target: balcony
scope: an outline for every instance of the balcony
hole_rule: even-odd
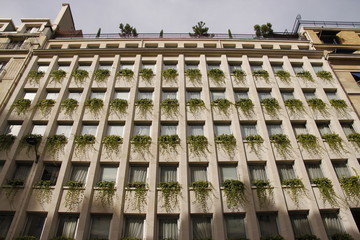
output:
[[[29,43],[17,42],[15,43],[0,43],[0,50],[6,49],[7,50],[29,50],[30,46],[30,44]]]

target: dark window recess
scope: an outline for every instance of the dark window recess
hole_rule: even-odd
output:
[[[360,208],[356,209],[351,209],[352,214],[358,229],[359,232],[360,230]]]
[[[360,72],[351,72],[352,75],[354,79],[360,87]]]
[[[320,31],[318,34],[319,39],[325,44],[341,44],[339,37],[335,35],[340,32],[338,31]]]
[[[42,176],[41,180],[50,180],[51,182],[51,186],[57,185],[56,184],[56,182],[57,180],[60,167],[58,166],[45,166]]]

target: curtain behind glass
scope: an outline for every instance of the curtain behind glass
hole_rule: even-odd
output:
[[[90,235],[90,239],[96,239],[94,238],[103,239],[107,239],[109,234],[110,227],[111,217],[107,216],[93,216],[92,218],[92,222]]]
[[[58,125],[57,127],[56,134],[60,135],[62,134],[68,138],[69,138],[71,133],[72,125]]]
[[[213,101],[219,99],[224,99],[225,97],[225,92],[221,92],[213,91],[211,93],[211,100]]]
[[[43,136],[45,132],[47,125],[34,125],[31,133],[34,134],[39,134]]]
[[[292,179],[296,178],[295,171],[294,173],[293,167],[292,165],[286,164],[281,164],[283,165],[278,165],[279,171],[280,176],[281,180],[285,180]]]
[[[191,180],[192,182],[199,181],[207,181],[207,176],[206,167],[191,167]]]
[[[187,100],[192,99],[201,99],[201,92],[199,91],[188,91],[187,94]]]
[[[168,239],[177,240],[178,238],[178,234],[177,219],[160,219],[159,222],[159,238],[160,240],[164,239]]]
[[[278,232],[276,220],[276,215],[272,214],[263,214],[265,215],[260,215],[258,216],[259,222],[260,227],[261,237],[266,237],[271,236],[278,235]]]
[[[127,100],[129,96],[129,92],[127,91],[115,91],[114,95],[114,99],[123,99]]]
[[[172,167],[168,166],[170,167],[161,167],[160,176],[160,182],[172,182],[177,181],[177,167]]]
[[[204,135],[203,129],[203,125],[188,125],[188,128],[189,134],[187,135],[191,136]]]
[[[17,165],[16,170],[14,174],[13,179],[17,179],[23,181],[24,183],[26,179],[30,170],[31,166],[29,165]]]
[[[354,129],[351,124],[341,124],[343,130],[346,136],[355,132]]]
[[[237,91],[236,90],[235,95],[236,100],[243,99],[247,99],[248,97],[248,92],[246,91]]]
[[[283,70],[283,69],[282,65],[271,65],[273,72],[276,73],[278,71]]]
[[[139,92],[138,95],[138,99],[152,99],[153,92]]]
[[[87,174],[88,167],[86,166],[74,166],[72,171],[71,178],[72,181],[77,181],[83,183],[85,183]]]
[[[309,99],[313,99],[316,98],[315,92],[304,92],[304,95],[307,100]]]
[[[321,135],[328,134],[332,133],[332,132],[328,124],[318,124],[318,128]]]
[[[241,124],[241,128],[243,137],[244,139],[249,136],[252,135],[257,135],[257,133],[256,124]]]
[[[55,100],[57,99],[59,93],[55,93],[49,92],[51,93],[47,93],[46,99],[50,99]]]
[[[256,65],[252,64],[254,65],[250,65],[251,69],[251,71],[254,71],[263,70],[262,65]]]
[[[326,94],[329,100],[334,99],[338,99],[336,92],[326,92]]]
[[[173,91],[163,91],[162,94],[162,100],[169,99],[177,99],[177,92]]]
[[[236,180],[238,179],[237,175],[237,171],[236,166],[221,166],[220,169],[220,171],[222,179],[222,183],[226,180],[231,179]]]
[[[345,177],[349,177],[350,175],[350,173],[346,163],[333,163],[334,168],[336,173],[339,179],[340,178]]]
[[[125,232],[125,237],[131,237],[136,238],[143,239],[143,234],[144,220],[143,218],[135,217],[128,217],[127,219],[126,217]]]
[[[269,137],[270,136],[277,134],[282,134],[282,130],[281,125],[277,124],[268,124],[267,127],[269,133]]]
[[[295,135],[303,134],[307,134],[307,130],[305,125],[303,124],[295,124],[297,125],[293,125],[293,130],[294,128]]]
[[[264,99],[271,98],[272,98],[271,92],[259,92],[258,95],[259,93],[259,97],[260,101]]]
[[[131,167],[130,176],[130,183],[139,182],[146,182],[147,168],[148,167]]]
[[[331,236],[335,234],[336,233],[343,232],[341,224],[336,213],[323,213],[322,216],[326,231],[328,236]]]
[[[7,130],[6,133],[7,134],[11,134],[15,136],[18,136],[20,130],[22,126],[23,125],[17,124],[13,124],[9,125]]]
[[[46,216],[45,215],[33,214],[29,214],[28,217],[24,233],[24,235],[37,237],[35,238],[39,239],[41,239],[40,238],[45,220]]]
[[[103,100],[105,95],[105,92],[91,92],[90,99],[94,98],[101,99]]]
[[[231,239],[246,238],[246,234],[245,227],[244,218],[241,216],[226,216],[225,219],[226,227],[227,239]]]
[[[137,135],[145,135],[149,136],[150,134],[150,126],[148,125],[135,125],[134,134]]]
[[[316,73],[320,71],[323,71],[323,69],[322,65],[312,65],[313,68]]]
[[[82,93],[83,92],[69,92],[68,97],[69,98],[74,99],[78,101],[80,100]]]
[[[251,179],[252,181],[259,180],[267,180],[266,172],[265,170],[265,166],[263,165],[250,165],[249,167]]]
[[[116,182],[117,170],[119,169],[116,167],[102,167],[101,170],[102,171],[101,174],[101,179],[99,180],[104,181],[112,181]]]
[[[35,97],[36,93],[34,92],[26,92],[24,95],[24,99],[28,99],[32,101]]]
[[[323,176],[323,174],[320,167],[320,164],[316,163],[312,163],[314,164],[306,164],[307,171],[310,179],[311,181],[316,178],[322,178]]]
[[[4,237],[5,240],[5,236],[6,236],[12,221],[13,217],[12,215],[7,215],[3,214],[5,215],[0,215],[0,237]]]
[[[161,135],[173,135],[177,134],[177,125],[161,125]]]
[[[58,233],[59,236],[61,236],[69,238],[74,238],[76,229],[77,223],[78,218],[76,217],[66,217],[63,219],[61,219],[62,223],[62,229],[61,233]]]
[[[302,66],[303,65],[292,65],[293,69],[295,73],[303,72],[304,70]]]
[[[310,235],[312,234],[310,228],[308,220],[306,215],[304,214],[299,214],[297,215],[290,215],[291,220],[294,233],[295,237],[299,237],[305,235]]]
[[[107,135],[114,135],[123,136],[123,133],[124,125],[108,125],[107,131]]]
[[[215,125],[215,135],[218,136],[222,134],[231,134],[230,125],[226,124],[222,125],[218,124],[219,125]]]
[[[294,99],[294,97],[293,92],[283,92],[281,93],[284,100],[284,101],[290,99]]]
[[[97,130],[97,125],[83,125],[82,128],[81,134],[83,135],[87,134],[94,135],[95,137]]]
[[[199,239],[212,239],[212,238],[211,219],[208,217],[194,217],[193,220],[193,238],[194,240]]]

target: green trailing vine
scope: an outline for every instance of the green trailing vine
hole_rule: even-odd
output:
[[[304,71],[296,73],[296,77],[298,77],[302,79],[309,80],[307,81],[313,82],[315,81],[312,76],[310,72],[308,71]]]
[[[37,108],[40,109],[40,110],[43,115],[43,116],[47,116],[50,112],[52,107],[54,106],[55,102],[55,100],[51,99],[40,99],[36,105]]]
[[[340,179],[340,184],[348,198],[355,200],[358,204],[360,201],[360,178],[357,173],[356,176],[342,177]]]
[[[228,179],[223,182],[224,191],[226,198],[227,207],[231,209],[234,209],[238,207],[248,200],[247,199],[245,193],[245,187],[244,183],[239,180]]]
[[[333,79],[332,74],[328,71],[320,71],[316,73],[316,76],[323,80],[330,81],[334,80]]]
[[[37,200],[41,203],[39,204],[43,205],[46,203],[50,203],[52,195],[51,185],[51,181],[49,180],[41,180],[37,182],[34,188],[35,193]]]
[[[264,98],[266,99],[262,99],[261,102],[262,106],[265,108],[265,112],[272,117],[276,117],[277,116],[277,112],[280,110],[280,106],[277,100],[278,99],[272,98]]]
[[[89,75],[88,71],[80,69],[75,70],[72,74],[72,78],[73,77],[76,84],[80,84],[84,83],[85,80]]]
[[[251,99],[247,98],[242,98],[238,100],[237,100],[235,104],[235,106],[237,106],[243,112],[245,116],[249,117],[253,115],[254,111],[254,105]]]
[[[275,75],[282,81],[288,83],[292,82],[291,81],[291,76],[289,72],[284,70],[280,70],[276,71]]]
[[[333,188],[333,185],[330,179],[324,177],[322,178],[315,178],[313,179],[313,183],[316,184],[319,189],[321,195],[324,203],[327,201],[328,201],[330,205],[335,206],[337,206],[338,205],[336,201],[337,196]]]
[[[166,212],[169,212],[175,208],[178,204],[178,198],[181,193],[181,190],[182,188],[179,182],[173,181],[175,182],[161,182],[159,185],[160,188],[162,192],[162,196],[164,200],[164,204],[163,207],[165,208]]]
[[[152,99],[149,99],[146,98],[142,99],[138,99],[135,101],[135,105],[139,108],[140,114],[144,116],[148,112],[153,108],[153,103]]]
[[[67,187],[68,185],[68,190],[65,196],[65,207],[70,211],[75,209],[75,207],[77,207],[82,200],[83,198],[84,188],[83,190],[84,184],[84,183],[77,181],[68,181],[66,185]]]
[[[291,143],[287,136],[284,134],[275,134],[269,137],[271,141],[274,145],[280,155],[285,158],[290,151],[291,147]]]
[[[189,145],[190,151],[196,155],[206,154],[205,153],[207,150],[208,152],[208,141],[206,137],[202,135],[198,135],[194,136],[189,136],[187,139],[187,141]]]
[[[146,200],[148,188],[147,190],[147,184],[144,182],[135,182],[131,183],[128,183],[127,186],[128,190],[132,190],[133,189],[135,193],[134,196],[135,200],[132,202],[133,208],[138,210],[140,213],[143,208],[143,206],[147,204],[147,198]]]
[[[118,71],[117,74],[118,77],[122,77],[124,78],[128,81],[129,81],[133,80],[134,76],[134,72],[130,69],[122,69]]]
[[[237,69],[235,69],[232,73],[232,74],[237,82],[240,83],[244,83],[244,82],[246,78],[246,74],[243,70]]]
[[[26,152],[29,153],[34,147],[34,145],[29,144],[27,141],[27,139],[33,139],[34,142],[36,142],[36,149],[40,144],[42,139],[42,135],[38,134],[28,134],[24,136],[23,137],[20,142],[21,146],[21,148],[25,147],[26,148]]]
[[[169,81],[171,82],[176,81],[178,74],[177,70],[172,68],[168,68],[170,69],[166,69],[162,71],[162,76],[164,80]]]
[[[306,195],[306,190],[304,185],[301,179],[295,178],[291,179],[286,179],[282,181],[282,184],[289,188],[285,189],[289,192],[290,196],[290,197],[294,202],[296,206],[299,206],[299,197],[302,195]]]
[[[105,81],[110,75],[110,71],[107,69],[97,69],[94,74],[94,80],[99,83],[101,82],[105,82]]]
[[[249,145],[250,147],[251,152],[253,152],[258,153],[260,148],[260,147],[264,141],[262,137],[259,135],[250,135],[245,138],[245,139]]]
[[[26,235],[27,236],[19,236],[14,239],[16,240],[36,240],[38,239],[34,236],[30,236]]]
[[[153,70],[149,68],[144,68],[142,69],[141,69],[139,73],[144,81],[148,82],[150,83],[154,75]]]
[[[50,75],[51,77],[51,81],[53,81],[57,83],[61,83],[66,76],[67,73],[63,70],[59,69],[60,70],[53,70]]]
[[[121,240],[142,240],[142,239],[134,237],[123,237],[125,238],[121,238]]]
[[[268,180],[257,180],[253,181],[253,184],[256,188],[257,198],[258,196],[260,207],[264,205],[267,201],[269,201],[272,196],[273,192],[272,186]]]
[[[316,136],[311,134],[300,134],[296,136],[296,138],[297,140],[304,149],[313,154],[319,154],[322,148],[321,147]]]
[[[269,80],[269,73],[265,70],[256,70],[252,72],[252,73],[256,80],[257,79],[264,79],[268,84]]]
[[[28,75],[29,83],[32,85],[39,84],[40,79],[43,77],[44,77],[45,73],[46,72],[34,70],[31,70]]]
[[[113,99],[110,103],[110,109],[111,111],[119,114],[122,115],[126,114],[128,106],[128,101],[124,99]]]
[[[95,136],[90,134],[85,134],[83,135],[76,135],[75,138],[75,152],[78,154],[85,155],[87,149],[94,149],[95,140]]]
[[[330,102],[331,106],[335,108],[338,111],[344,113],[346,113],[346,108],[347,110],[348,106],[344,100],[340,99],[331,99]]]
[[[19,187],[22,187],[24,185],[24,181],[20,179],[10,179],[12,180],[7,180],[6,184],[7,186],[8,187],[4,188],[6,197],[9,201],[11,204],[14,200],[15,196],[16,196],[18,191],[19,191]]]
[[[68,141],[67,137],[63,134],[59,135],[55,135],[47,137],[46,146],[47,152],[53,157],[58,158],[60,152],[63,151],[64,151],[65,145],[66,145]]]
[[[177,116],[179,108],[179,101],[176,99],[164,99],[161,103],[161,108],[167,117],[168,116]]]
[[[97,185],[98,194],[97,196],[97,200],[99,200],[103,206],[109,206],[112,204],[113,198],[115,194],[115,182],[113,181],[100,181]]]
[[[136,135],[132,138],[131,142],[133,146],[135,152],[140,152],[140,153],[145,151],[149,151],[149,150],[151,143],[152,140],[150,136],[146,135]]]
[[[220,145],[230,156],[233,156],[235,152],[236,144],[236,139],[233,134],[221,134],[215,138],[216,143]]]
[[[201,206],[204,212],[207,210],[207,201],[210,196],[210,192],[212,191],[212,185],[210,182],[206,181],[194,181],[196,182],[192,182],[191,187],[193,190],[195,194],[195,202],[199,203]]]
[[[352,133],[347,136],[348,140],[349,141],[353,143],[359,150],[360,148],[360,133]]]
[[[310,99],[308,99],[307,102],[309,106],[313,111],[317,111],[321,113],[322,114],[326,114],[327,112],[326,108],[326,104],[320,99],[314,98]]]
[[[261,239],[259,240],[284,240],[284,238],[280,235],[275,235],[273,236],[261,237]]]
[[[61,236],[56,236],[58,237],[51,238],[51,240],[76,240],[74,238]]]
[[[336,152],[338,153],[342,153],[340,152],[345,151],[345,149],[343,145],[343,141],[341,137],[338,134],[334,133],[328,133],[330,134],[326,134],[322,135],[322,137],[328,144],[330,148],[331,149]]]
[[[300,236],[295,238],[295,240],[322,240],[315,235],[307,234],[304,235],[302,235]]]
[[[334,234],[331,236],[331,240],[354,240],[354,239],[350,234],[343,232],[338,233]]]
[[[119,148],[120,146],[123,142],[123,138],[117,135],[107,135],[109,136],[105,136],[102,142],[107,153],[109,157],[113,154],[118,154],[119,152]]]
[[[16,99],[12,105],[12,107],[11,107],[18,115],[23,114],[25,114],[30,107],[31,103],[31,101],[30,99],[26,99],[20,98],[22,99]]]
[[[201,82],[201,79],[202,75],[200,70],[198,69],[187,69],[185,72],[185,74],[193,84],[199,83],[198,84],[202,83]]]
[[[211,78],[216,84],[221,84],[225,82],[225,76],[224,72],[220,69],[214,68],[215,69],[211,69],[208,71],[208,75],[210,79]]]
[[[64,109],[65,109],[65,114],[69,116],[71,116],[74,111],[77,107],[78,105],[78,101],[74,99],[70,98],[63,100],[61,104],[61,108]]]
[[[180,143],[180,139],[178,135],[176,134],[172,135],[161,135],[158,140],[159,142],[159,144],[162,150],[171,151],[172,151],[176,152],[176,148]]]
[[[212,106],[217,108],[218,110],[226,115],[230,114],[229,113],[230,107],[232,104],[229,100],[221,98],[215,100],[214,99],[211,103]]]
[[[3,151],[8,151],[10,149],[14,142],[16,138],[14,135],[8,134],[1,134],[0,137],[0,152]]]
[[[203,109],[205,109],[205,104],[203,100],[195,98],[190,98],[188,102],[189,110],[191,113],[195,114],[199,111]]]
[[[290,110],[291,114],[294,114],[298,112],[298,113],[303,112],[305,111],[303,102],[301,100],[297,99],[288,99],[284,101],[286,107]]]
[[[102,99],[94,98],[90,98],[92,99],[88,99],[85,101],[85,105],[93,115],[99,115],[104,105],[104,104]]]

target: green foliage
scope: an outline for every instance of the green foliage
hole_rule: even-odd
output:
[[[303,235],[295,238],[297,240],[320,240],[320,238],[318,238],[318,237],[314,235],[306,234],[307,235]]]
[[[280,106],[277,100],[278,99],[272,98],[266,98],[261,100],[261,104],[264,106],[266,113],[272,117],[276,117],[277,115],[277,111],[281,110],[280,109]]]
[[[65,207],[70,211],[75,209],[83,199],[83,195],[84,189],[83,190],[84,185],[82,182],[76,181],[68,181],[66,185],[67,187],[68,185],[68,190],[65,197]]]
[[[87,99],[85,102],[85,106],[88,108],[91,113],[95,115],[99,115],[104,105],[103,101],[102,99],[94,98],[90,98],[92,99]]]
[[[31,70],[28,75],[28,78],[31,85],[39,84],[40,79],[43,77],[44,77],[45,73],[46,72],[34,70]]]
[[[353,145],[354,143],[356,147],[360,149],[360,133],[352,133],[347,136],[348,140],[349,141],[353,143]]]
[[[271,136],[270,135],[270,139],[272,143],[273,143],[275,147],[278,151],[281,156],[285,158],[290,151],[291,145],[291,143],[287,136],[284,134],[275,134]]]
[[[340,153],[345,150],[345,149],[342,143],[343,143],[343,141],[341,137],[338,134],[334,133],[328,133],[330,134],[326,134],[322,135],[322,137],[328,144],[330,148],[334,151],[338,153]]]
[[[85,80],[89,75],[88,71],[80,69],[75,70],[72,74],[72,78],[73,77],[76,84],[80,84],[84,83]]]
[[[145,98],[143,99],[138,99],[135,101],[135,105],[139,108],[140,114],[144,116],[148,112],[152,109],[153,105],[153,103],[152,99],[149,99]]]
[[[199,38],[204,37],[213,37],[211,36],[213,35],[208,33],[209,28],[204,26],[207,24],[201,21],[197,23],[198,24],[192,27],[194,33],[189,33],[190,36],[193,37]]]
[[[189,111],[194,114],[198,112],[199,110],[204,109],[205,109],[205,104],[203,100],[195,98],[190,98],[192,99],[189,99],[188,103],[189,107]]]
[[[132,237],[123,237],[125,238],[121,238],[121,240],[141,240],[143,239]]]
[[[132,138],[131,142],[134,148],[135,153],[136,152],[140,152],[141,153],[145,151],[149,151],[149,150],[151,143],[152,140],[150,136],[146,135],[136,135]]]
[[[331,236],[331,240],[354,240],[354,238],[350,235],[348,233],[342,232],[341,233],[337,233]]]
[[[15,110],[15,111],[18,115],[23,114],[29,109],[31,104],[31,100],[27,99],[22,99],[16,99],[12,105],[12,107],[11,108]]]
[[[216,143],[220,145],[229,155],[233,156],[235,151],[236,145],[236,139],[233,134],[221,134],[215,138]]]
[[[337,206],[337,204],[336,200],[337,196],[333,188],[333,185],[330,179],[324,177],[322,178],[315,178],[313,179],[313,183],[316,184],[319,189],[319,190],[324,202],[328,201],[330,205],[335,206]]]
[[[269,201],[270,197],[272,197],[273,191],[270,182],[267,180],[257,180],[253,181],[253,184],[256,188],[257,198],[258,196],[260,207],[268,201]]]
[[[228,29],[228,35],[231,40],[233,37],[230,29]]]
[[[0,137],[0,152],[2,151],[6,151],[10,149],[16,138],[14,135],[8,134],[1,134]]]
[[[317,77],[318,77],[323,80],[330,81],[334,80],[333,79],[332,74],[330,72],[326,71],[320,71],[316,73]]]
[[[275,235],[273,236],[261,237],[261,240],[284,240],[284,238],[280,235]]]
[[[65,114],[69,116],[71,116],[75,109],[78,105],[78,101],[74,99],[70,98],[63,100],[61,104],[61,108],[65,109]]]
[[[249,145],[252,152],[258,153],[259,149],[262,144],[264,140],[263,139],[260,135],[251,135],[247,136],[245,140],[246,140]]]
[[[302,101],[298,99],[288,99],[284,101],[285,105],[290,111],[293,115],[294,114],[297,112],[303,112],[305,111],[304,106]]]
[[[232,73],[234,77],[239,83],[243,83],[244,82],[246,78],[246,74],[243,70],[237,69],[235,69]]]
[[[16,195],[19,189],[20,186],[21,188],[24,184],[24,181],[20,179],[9,179],[11,180],[7,180],[6,186],[9,186],[6,188],[4,188],[6,198],[8,199],[11,204],[13,202]]]
[[[169,212],[173,209],[178,205],[178,197],[181,193],[181,190],[182,188],[179,182],[161,182],[159,185],[160,188],[162,192],[162,196],[164,200],[164,205],[163,207],[165,208],[166,212]]]
[[[46,147],[48,153],[52,156],[56,158],[58,158],[59,153],[60,151],[64,151],[64,148],[68,141],[67,137],[63,134],[59,135],[56,135],[50,136],[47,138]]]
[[[21,148],[26,147],[27,150],[26,151],[28,154],[34,147],[34,145],[29,144],[27,141],[27,139],[32,139],[35,143],[36,141],[36,149],[40,144],[42,139],[42,135],[38,134],[28,134],[22,137],[20,144],[21,144]]]
[[[276,71],[275,75],[282,81],[288,83],[292,82],[291,81],[291,77],[290,79],[291,76],[289,72],[284,70],[280,70]]]
[[[103,206],[110,206],[113,200],[113,196],[115,195],[115,182],[113,181],[100,181],[97,185],[98,189],[97,189],[99,192],[97,196],[97,200],[99,200]]]
[[[253,115],[254,111],[254,105],[251,99],[247,98],[242,98],[238,100],[237,100],[235,104],[236,106],[240,108],[240,109],[244,114],[245,116],[249,117]]]
[[[208,71],[208,75],[216,84],[220,84],[225,82],[225,76],[224,72],[220,69],[213,68],[215,69],[211,69]]]
[[[60,70],[53,70],[50,75],[51,77],[51,81],[55,81],[57,83],[61,83],[64,78],[65,78],[67,73],[63,70],[59,69]]]
[[[314,98],[310,99],[308,99],[307,102],[309,106],[313,111],[317,111],[321,113],[322,114],[326,114],[327,112],[326,108],[326,104],[320,99]]]
[[[133,70],[129,69],[122,69],[117,72],[117,76],[122,77],[124,77],[127,81],[131,81],[133,79],[134,75],[134,74]]]
[[[306,190],[304,185],[301,179],[295,178],[293,179],[287,179],[282,181],[282,184],[288,187],[288,189],[286,189],[289,193],[290,194],[290,198],[293,200],[297,207],[298,205],[299,207],[299,197],[302,195],[306,195]]]
[[[350,198],[354,200],[358,203],[360,202],[360,178],[357,174],[356,176],[345,177],[341,177],[340,180],[340,184],[348,198]]]
[[[256,79],[260,78],[261,80],[261,78],[265,80],[268,84],[269,80],[269,73],[265,70],[256,70],[252,72],[252,73],[255,78]]]
[[[135,192],[135,196],[134,194],[135,199],[136,200],[132,202],[134,209],[137,209],[140,213],[143,207],[143,206],[147,204],[147,198],[146,200],[148,188],[147,190],[147,184],[144,182],[133,182],[127,184],[127,188],[132,188]]]
[[[102,82],[104,82],[110,75],[110,71],[107,69],[97,69],[94,74],[94,80],[99,83]]]
[[[51,99],[40,99],[36,105],[36,107],[40,109],[41,113],[45,116],[46,116],[50,113],[52,105],[53,107],[55,103],[55,100]]]
[[[144,68],[140,70],[139,73],[142,77],[142,79],[150,83],[154,75],[153,70],[149,68]]]
[[[227,201],[227,207],[232,209],[236,208],[243,203],[247,201],[245,193],[245,187],[244,183],[239,180],[228,179],[223,182],[224,191]]]
[[[51,240],[76,240],[74,238],[61,236],[56,236],[58,237],[51,238]]]
[[[212,191],[212,185],[210,182],[206,181],[194,181],[196,182],[192,182],[191,186],[195,194],[195,202],[199,203],[201,206],[204,212],[206,211],[207,207],[207,201],[210,196],[210,192]]]
[[[131,26],[127,23],[124,25],[122,22],[119,26],[120,31],[121,29],[120,37],[126,37],[124,38],[133,37],[137,37],[138,35],[136,28],[135,28]]]
[[[159,138],[159,144],[162,150],[165,150],[176,151],[177,144],[178,146],[180,142],[180,139],[178,135],[176,134],[174,135],[161,135]]]
[[[200,70],[198,69],[187,69],[186,71],[185,69],[185,74],[193,84],[199,83],[197,84],[200,84],[201,83],[201,79],[202,75]]]
[[[321,149],[321,147],[318,142],[318,140],[316,136],[311,134],[300,134],[296,136],[296,138],[297,140],[303,148],[313,154],[319,154]]]
[[[51,181],[49,180],[41,180],[37,182],[34,189],[37,200],[39,201],[41,205],[44,205],[46,203],[50,203],[52,195],[52,191],[50,187],[51,185]]]
[[[206,154],[205,153],[207,150],[208,152],[208,141],[206,137],[201,135],[197,135],[195,136],[189,136],[187,139],[189,145],[190,151],[196,155]]]
[[[14,239],[16,240],[36,240],[38,239],[34,236],[19,236]]]
[[[114,153],[117,154],[119,153],[119,147],[123,142],[123,138],[117,135],[107,135],[109,136],[105,136],[102,142],[103,142],[104,147],[109,157],[110,156]]]
[[[217,108],[218,110],[226,115],[230,114],[229,113],[229,109],[232,104],[229,100],[221,98],[215,100],[214,99],[211,103],[212,106]]]
[[[76,135],[75,138],[75,151],[78,155],[79,154],[85,155],[87,149],[90,148],[90,149],[94,149],[95,139],[95,135],[85,134],[83,135]]]
[[[262,37],[260,36],[267,37],[272,37],[273,33],[272,25],[271,23],[267,23],[262,25],[261,26],[257,24],[258,25],[254,25],[254,30],[257,37]]]
[[[170,117],[171,116],[177,116],[179,107],[179,101],[176,99],[164,99],[161,103],[161,108],[164,112],[166,116]]]
[[[307,80],[311,82],[314,82],[315,81],[312,76],[310,72],[308,71],[304,71],[296,73],[296,77],[297,77]]]
[[[159,34],[159,38],[163,38],[163,30],[161,30]]]
[[[341,99],[331,99],[330,102],[331,106],[332,106],[338,111],[343,112],[341,113],[346,113],[346,110],[348,106],[347,105],[345,101]]]
[[[170,69],[166,69],[162,71],[162,75],[163,79],[165,79],[167,81],[176,81],[176,79],[178,75],[177,70],[172,68],[168,68]]]
[[[117,113],[121,115],[126,114],[126,112],[128,105],[128,101],[124,99],[113,99],[110,103],[110,110],[113,112]]]

